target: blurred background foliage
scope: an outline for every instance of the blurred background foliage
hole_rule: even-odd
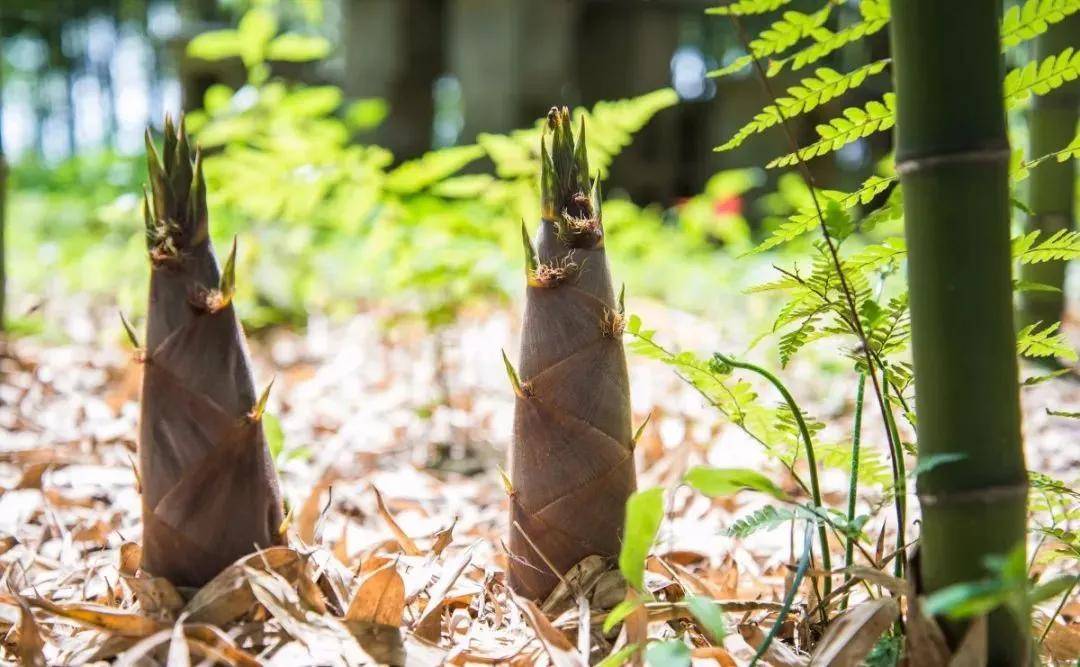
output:
[[[615,269],[631,295],[656,297],[688,310],[718,312],[768,268],[768,257],[753,263],[734,261],[807,200],[795,176],[780,177],[751,166],[781,151],[781,136],[764,136],[737,154],[713,152],[762,101],[756,83],[746,76],[712,80],[705,73],[743,55],[726,22],[710,20],[696,0],[615,3],[589,0],[6,0],[0,10],[3,63],[2,135],[12,170],[8,208],[9,317],[16,331],[41,331],[53,296],[78,292],[86,298],[112,298],[137,317],[144,308],[145,258],[138,220],[143,174],[143,128],[159,128],[165,112],[186,112],[188,127],[204,150],[212,204],[212,233],[219,246],[239,237],[240,311],[249,327],[303,323],[312,312],[341,317],[375,301],[395,318],[418,319],[433,327],[445,324],[472,304],[511,299],[521,290],[520,220],[536,229],[536,180],[541,117],[551,103],[566,103],[585,118],[592,165],[604,179],[604,216]],[[814,168],[822,186],[852,187],[874,171],[873,157],[888,153],[887,135],[855,143]],[[866,58],[882,46],[869,39],[831,56],[834,66]],[[832,20],[843,26],[859,14],[841,7]],[[810,133],[816,114],[802,117],[796,131]],[[797,242],[782,251],[796,254],[805,248]]]

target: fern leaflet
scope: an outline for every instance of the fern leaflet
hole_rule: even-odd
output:
[[[1023,264],[1031,264],[1052,261],[1066,261],[1080,257],[1080,231],[1059,230],[1041,242],[1037,242],[1041,231],[1036,230],[1027,234],[1019,236],[1013,239],[1012,251],[1013,257]]]
[[[829,17],[833,5],[830,3],[818,11],[810,14],[793,11],[785,12],[781,18],[773,23],[749,43],[750,53],[740,57],[728,65],[708,74],[713,77],[721,77],[738,71],[752,63],[754,59],[762,59],[785,51],[803,39],[811,35],[813,31],[821,27]]]
[[[1077,361],[1077,353],[1069,343],[1064,333],[1059,331],[1060,322],[1055,322],[1038,331],[1041,322],[1036,322],[1021,329],[1017,335],[1017,350],[1020,355],[1039,358],[1046,357],[1059,357],[1071,361]]]
[[[1028,0],[1020,6],[1012,6],[1005,12],[1001,25],[1001,39],[1003,50],[1033,38],[1047,30],[1050,24],[1059,22],[1080,9],[1080,0]]]
[[[777,99],[775,104],[767,106],[748,123],[738,130],[734,136],[714,150],[725,151],[738,147],[749,137],[781,123],[783,121],[807,112],[861,85],[868,77],[882,72],[889,63],[887,58],[858,68],[850,72],[841,74],[829,68],[820,68],[815,71],[815,76],[802,79],[799,86],[790,87],[787,91],[788,95]]]
[[[789,509],[768,505],[739,519],[724,531],[727,536],[739,538],[745,538],[759,531],[773,529],[786,522],[796,518],[796,513]]]
[[[767,71],[769,77],[775,76],[790,62],[792,70],[798,70],[823,58],[846,45],[878,32],[888,24],[890,19],[890,6],[887,0],[863,0],[859,7],[863,20],[837,32],[833,32],[823,27],[818,29],[812,33],[813,43],[788,57],[771,61]]]
[[[890,129],[895,124],[895,93],[886,93],[881,101],[871,101],[862,109],[851,107],[844,110],[842,115],[816,127],[816,131],[821,138],[816,142],[799,149],[798,153],[791,153],[777,158],[767,163],[766,168],[784,167],[833,152],[852,142],[878,132]]]
[[[1072,47],[1067,47],[1058,54],[1048,56],[1039,62],[1033,61],[1012,70],[1006,76],[1004,82],[1006,109],[1011,108],[1025,101],[1033,95],[1043,95],[1061,86],[1066,82],[1075,80],[1080,74],[1080,53]]]
[[[734,16],[744,16],[762,14],[776,10],[785,5],[791,2],[791,0],[736,0],[736,1],[726,5],[706,9],[707,14]]]

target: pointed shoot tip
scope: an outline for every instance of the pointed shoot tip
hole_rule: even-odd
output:
[[[123,311],[118,311],[123,326],[128,339],[132,346],[136,349],[141,349],[141,345],[138,339],[138,337],[133,327],[124,314]]]
[[[502,350],[502,356],[505,368],[514,390],[515,395],[519,398],[527,398],[527,394],[524,390],[523,386],[517,373],[504,350]]]

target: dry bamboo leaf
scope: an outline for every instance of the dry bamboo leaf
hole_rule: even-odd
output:
[[[338,476],[334,470],[330,469],[323,474],[301,506],[295,517],[294,523],[296,527],[297,535],[305,544],[314,544],[316,540],[316,529],[319,517],[323,514],[324,506],[322,499],[323,494],[329,490],[333,482],[337,480]]]
[[[141,611],[154,616],[172,620],[185,605],[183,598],[177,590],[165,579],[161,577],[154,577],[121,575],[121,578],[131,591],[139,602]]]
[[[170,639],[166,664],[166,667],[190,667],[191,663],[190,653],[187,639],[183,631],[183,627],[181,622],[177,622],[173,627]]]
[[[366,577],[358,587],[349,606],[345,619],[351,621],[364,621],[396,627],[401,626],[405,604],[405,583],[392,562]]]
[[[121,545],[120,554],[119,570],[122,575],[132,576],[136,575],[141,564],[142,556],[142,549],[139,544],[132,542],[126,542]]]
[[[627,587],[625,600],[634,605],[632,610],[624,620],[624,632],[626,639],[626,644],[638,647],[633,653],[631,659],[632,664],[636,667],[644,664],[642,647],[647,644],[648,636],[648,625],[649,621],[647,612],[637,592],[632,587]]]
[[[777,667],[808,667],[810,660],[807,656],[800,655],[793,649],[781,641],[774,639],[762,655],[765,661]],[[739,633],[748,644],[756,650],[765,642],[766,636],[756,623],[743,623],[738,626]]]
[[[846,569],[852,576],[882,587],[894,595],[903,595],[907,593],[908,587],[907,581],[893,576],[872,567],[856,565]]]
[[[301,565],[300,557],[293,549],[286,547],[272,547],[261,552],[244,557],[224,570],[195,594],[183,610],[191,622],[204,622],[212,625],[223,626],[248,612],[256,602],[244,572],[245,568],[268,569],[282,574],[288,579],[295,579]]]
[[[1042,647],[1054,659],[1060,662],[1074,662],[1080,659],[1080,626],[1055,622],[1046,630],[1046,619],[1045,615],[1040,619],[1041,623],[1036,626],[1037,630],[1036,636],[1042,636],[1045,630],[1045,636],[1042,643]]]
[[[380,516],[386,523],[403,551],[407,554],[413,556],[423,555],[423,553],[417,546],[413,540],[402,530],[386,506],[382,496],[378,489],[372,485],[371,488],[375,496],[377,504],[377,510]]]
[[[20,610],[20,617],[18,641],[16,653],[19,659],[19,664],[28,667],[45,667],[46,663],[44,652],[44,641],[41,636],[37,623],[33,616],[32,612],[24,599],[16,596]]]
[[[71,620],[83,625],[107,631],[111,633],[126,637],[139,638],[148,636],[162,629],[163,625],[154,619],[134,613],[94,604],[73,603],[69,604],[57,604],[42,598],[28,598],[27,603],[50,614]]]
[[[727,650],[722,647],[717,646],[695,647],[691,652],[691,656],[695,661],[700,660],[712,660],[720,667],[738,667],[734,658]]]
[[[4,555],[18,544],[18,541],[13,535],[6,535],[0,536],[0,556]]]
[[[145,663],[146,658],[162,645],[170,640],[173,634],[173,629],[164,629],[145,638],[123,651],[116,662],[114,667],[135,667]]]
[[[428,605],[414,627],[422,626],[427,618],[432,615],[441,616],[441,609],[449,591],[471,561],[474,545],[470,545],[466,550],[455,559],[446,562],[443,567],[439,578],[430,589]]]
[[[972,620],[963,638],[948,663],[948,667],[982,667],[987,665],[987,642],[988,638],[987,629],[987,620],[985,616],[978,616]]]
[[[396,667],[406,664],[406,654],[400,629],[394,626],[382,625],[365,621],[354,621],[345,619],[344,624],[363,650],[375,660],[378,664]],[[421,661],[415,664],[428,664]]]
[[[882,598],[854,606],[832,620],[812,653],[811,663],[825,667],[858,667],[873,648],[881,634],[889,628],[899,615],[899,606],[894,598]]]
[[[437,644],[441,640],[442,634],[442,628],[443,612],[445,608],[443,601],[439,601],[434,603],[430,603],[426,606],[420,619],[414,624],[411,635],[424,640],[433,644]]]
[[[513,595],[514,602],[522,610],[527,621],[556,667],[583,667],[588,664],[583,657],[578,653],[570,639],[559,630],[553,626],[547,617],[535,603],[525,598]]]
[[[582,560],[567,571],[563,577],[544,601],[541,608],[546,614],[554,615],[569,607],[575,598],[588,596],[597,583],[601,575],[608,569],[604,558],[598,555],[591,555]]]

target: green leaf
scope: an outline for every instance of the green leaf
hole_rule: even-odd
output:
[[[186,51],[190,57],[208,61],[217,61],[241,55],[243,44],[238,31],[230,29],[204,32],[198,35],[188,43]]]
[[[682,641],[677,639],[651,643],[646,651],[646,662],[651,667],[689,667],[691,663],[691,655],[689,647]]]
[[[1040,61],[1032,61],[1007,73],[1004,80],[1005,101],[1007,109],[1011,109],[1034,95],[1045,95],[1080,76],[1080,52],[1070,46],[1057,54],[1048,56]]]
[[[385,187],[390,191],[402,194],[416,193],[447,178],[484,155],[484,150],[478,145],[466,145],[431,151],[416,159],[404,162],[386,175]]]
[[[794,11],[786,11],[780,19],[774,22],[749,43],[750,54],[738,58],[728,65],[707,74],[712,77],[721,77],[738,71],[751,64],[755,58],[761,59],[784,52],[825,24],[829,17],[834,5],[830,2],[816,12],[810,14]]]
[[[895,104],[895,93],[886,93],[880,101],[870,101],[864,108],[850,107],[843,110],[841,117],[833,118],[826,123],[818,125],[815,129],[821,139],[800,149],[797,153],[790,153],[772,160],[765,167],[771,168],[788,166],[833,152],[854,141],[892,128],[896,121]]]
[[[761,530],[770,530],[795,518],[795,512],[784,508],[777,509],[773,506],[766,506],[748,515],[742,517],[724,531],[726,535],[739,538],[745,538]]]
[[[611,654],[598,663],[595,667],[620,667],[626,663],[639,649],[639,644],[630,644]]]
[[[1033,38],[1045,32],[1051,24],[1057,23],[1080,9],[1080,0],[1028,0],[1021,5],[1010,6],[1005,12],[1000,29],[1002,48],[1006,49]]]
[[[331,49],[331,43],[323,37],[317,36],[304,35],[293,33],[286,33],[275,38],[267,45],[266,58],[273,61],[304,62],[319,60],[325,58]]]
[[[603,632],[606,634],[610,632],[636,609],[642,604],[639,600],[623,600],[607,614],[603,624]]]
[[[1034,605],[1053,598],[1075,587],[1080,580],[1080,575],[1061,575],[1050,580],[1039,584],[1033,587],[1028,595],[1029,603]]]
[[[1058,357],[1071,361],[1076,361],[1078,357],[1077,352],[1073,347],[1064,333],[1059,331],[1060,322],[1053,322],[1039,331],[1038,327],[1043,323],[1036,322],[1022,328],[1017,335],[1017,351],[1019,355],[1037,358],[1052,357]]]
[[[955,462],[966,459],[967,455],[963,453],[953,452],[944,452],[926,456],[920,456],[914,469],[910,474],[916,477],[920,475],[928,472],[942,465]]]
[[[1002,580],[985,580],[976,582],[968,582],[952,585],[930,594],[925,601],[925,611],[932,616],[946,616],[951,619],[962,619],[986,614],[1007,602],[1014,590]]]
[[[791,2],[791,0],[734,0],[736,1],[719,6],[706,9],[707,14],[731,16],[744,16],[762,14],[773,11]]]
[[[627,501],[624,537],[619,559],[619,566],[625,580],[638,590],[642,590],[644,586],[644,576],[645,562],[663,518],[663,489],[658,487],[635,492]]]
[[[385,101],[379,98],[358,99],[347,106],[344,118],[346,123],[354,130],[363,131],[372,129],[381,124],[389,113],[389,106]]]
[[[639,316],[635,314],[631,314],[628,320],[627,327],[627,331],[631,334],[636,335],[640,331],[641,325],[641,320]]]
[[[685,600],[693,616],[706,631],[711,641],[715,644],[720,644],[727,633],[726,623],[723,614],[723,608],[713,600],[698,596],[689,596]]]
[[[753,470],[740,468],[715,468],[704,466],[695,466],[688,471],[684,477],[684,482],[704,494],[711,497],[720,497],[732,495],[738,491],[746,489],[758,491],[771,495],[779,499],[785,499],[788,495],[764,475]]]
[[[250,68],[262,63],[265,59],[266,47],[277,31],[277,20],[273,13],[263,8],[253,8],[244,14],[239,22],[237,31],[240,43],[240,55],[245,65]]]

